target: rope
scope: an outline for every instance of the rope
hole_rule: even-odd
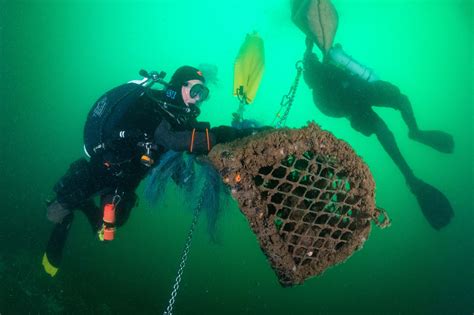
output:
[[[194,208],[193,220],[189,229],[186,242],[184,248],[181,258],[181,260],[171,295],[170,299],[169,299],[167,308],[163,313],[163,315],[172,315],[173,308],[179,288],[180,288],[180,284],[190,249],[192,241],[194,231],[197,223],[204,199],[204,189],[203,189],[195,209]]]
[[[245,109],[245,105],[247,105],[247,99],[245,93],[243,92],[243,88],[241,85],[240,89],[237,90],[238,95],[239,105],[237,111],[238,112],[233,113],[233,120],[234,120],[238,123],[242,122],[243,120],[243,116]]]
[[[295,65],[297,72],[295,79],[288,93],[282,97],[280,104],[280,108],[274,119],[272,123],[277,129],[285,125],[289,113],[292,106],[301,75],[303,68],[301,59]],[[285,113],[281,114],[283,110]]]

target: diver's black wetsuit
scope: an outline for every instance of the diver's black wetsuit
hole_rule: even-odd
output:
[[[154,147],[151,153],[153,160],[158,161],[160,155],[169,150],[180,151],[188,150],[193,139],[192,153],[197,154],[207,153],[211,145],[229,141],[252,134],[256,129],[249,129],[239,130],[231,127],[223,126],[209,129],[209,123],[198,123],[194,117],[181,124],[171,118],[156,105],[156,100],[164,100],[169,101],[163,91],[150,90],[155,101],[145,93],[136,99],[130,109],[116,125],[116,129],[109,132],[108,139],[103,148],[91,156],[89,160],[82,158],[72,163],[67,172],[54,187],[56,194],[56,201],[65,208],[72,210],[78,209],[85,213],[95,233],[102,227],[102,210],[104,203],[110,203],[115,195],[122,197],[116,208],[116,226],[122,226],[129,217],[131,210],[136,204],[137,199],[135,191],[141,181],[147,174],[150,168],[141,163],[140,159],[146,150],[140,144],[147,140],[153,143]],[[63,247],[74,215],[72,211],[60,223],[56,224],[48,243],[46,253],[48,259],[51,264],[57,267],[61,258]],[[100,195],[101,208],[95,204],[93,197]]]
[[[410,104],[406,96],[400,93],[397,87],[386,81],[367,82],[354,75],[351,75],[347,72],[328,62],[320,62],[314,53],[307,53],[305,57],[305,68],[304,77],[306,82],[313,90],[313,98],[314,102],[321,112],[331,117],[346,117],[350,122],[352,127],[366,136],[376,134],[384,148],[404,174],[407,179],[411,178],[413,175],[411,170],[402,156],[395,142],[393,135],[384,122],[371,107],[374,106],[383,106],[399,109],[410,131],[417,131],[418,129]]]
[[[437,229],[446,226],[453,215],[453,211],[449,202],[444,195],[433,187],[425,183],[416,177],[399,150],[393,135],[385,123],[372,108],[372,106],[389,107],[400,111],[409,130],[409,134],[412,139],[430,146],[442,152],[449,153],[453,151],[454,143],[450,135],[438,130],[423,131],[418,128],[411,105],[407,97],[394,85],[385,81],[377,81],[369,82],[341,69],[329,62],[320,62],[317,57],[312,51],[313,43],[308,38],[306,42],[307,48],[304,60],[304,78],[307,84],[313,91],[313,99],[316,106],[325,114],[332,117],[346,117],[350,122],[352,127],[366,136],[375,134],[385,150],[403,174],[407,183],[412,191],[416,196],[424,214],[432,226]]]

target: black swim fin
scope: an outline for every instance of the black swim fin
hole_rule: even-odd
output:
[[[446,196],[437,189],[419,179],[415,179],[409,182],[410,189],[416,197],[423,214],[433,228],[439,230],[448,225],[451,219],[454,216],[454,212],[450,203]]]
[[[434,130],[428,130],[424,131],[420,130],[410,134],[410,138],[414,140],[429,146],[438,151],[445,153],[452,153],[454,150],[454,142],[453,137],[449,134],[442,131]]]
[[[43,256],[42,262],[45,272],[54,277],[58,271],[59,267],[62,257],[63,251],[72,222],[74,216],[72,212],[63,219],[61,223],[55,224],[54,228],[50,236],[47,246],[46,251]]]

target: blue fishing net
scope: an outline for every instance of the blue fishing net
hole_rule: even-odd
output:
[[[211,239],[216,240],[216,224],[221,212],[221,192],[225,191],[219,174],[209,162],[203,160],[199,160],[196,156],[181,152],[169,151],[162,155],[156,166],[152,169],[149,175],[145,181],[144,198],[154,209],[163,198],[166,192],[166,188],[172,181],[179,189],[181,193],[186,194],[186,200],[198,200],[200,195],[206,196],[203,198],[202,209],[206,213],[208,231]],[[193,211],[197,205],[192,204],[184,207],[191,211]]]

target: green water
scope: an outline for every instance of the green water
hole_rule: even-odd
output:
[[[268,124],[278,110],[281,97],[287,93],[295,75],[294,63],[301,58],[304,48],[304,36],[289,20],[289,3],[281,0],[205,1],[70,1],[0,1],[0,119],[1,127],[0,182],[2,203],[0,213],[0,314],[143,314],[162,313],[168,301],[191,216],[183,204],[183,194],[171,189],[157,210],[142,202],[112,244],[105,245],[95,240],[83,215],[77,216],[68,241],[62,268],[54,279],[48,278],[41,269],[41,257],[52,226],[46,219],[43,201],[71,162],[82,155],[82,127],[91,105],[105,90],[137,77],[138,69],[161,70],[171,73],[182,64],[215,63],[219,69],[219,84],[211,87],[212,98],[203,106],[201,118],[215,125],[228,124],[238,101],[231,95],[234,58],[247,32],[258,30],[265,42],[266,68],[257,96],[247,115]],[[235,201],[229,200],[219,224],[219,243],[210,243],[204,219],[200,220],[175,306],[176,314],[468,314],[474,313],[473,168],[473,2],[466,0],[381,1],[333,0],[341,17],[336,39],[357,59],[373,68],[380,77],[396,84],[410,97],[420,128],[445,130],[454,136],[457,145],[453,154],[442,154],[408,139],[407,129],[398,112],[382,108],[375,109],[393,132],[403,154],[416,174],[445,193],[453,205],[455,216],[448,228],[436,232],[429,226],[398,170],[373,136],[368,138],[354,131],[346,120],[325,117],[313,104],[310,91],[302,81],[287,124],[298,128],[311,119],[350,143],[372,170],[377,186],[376,203],[387,210],[394,223],[386,230],[374,229],[364,247],[345,262],[298,287],[281,289]]]

